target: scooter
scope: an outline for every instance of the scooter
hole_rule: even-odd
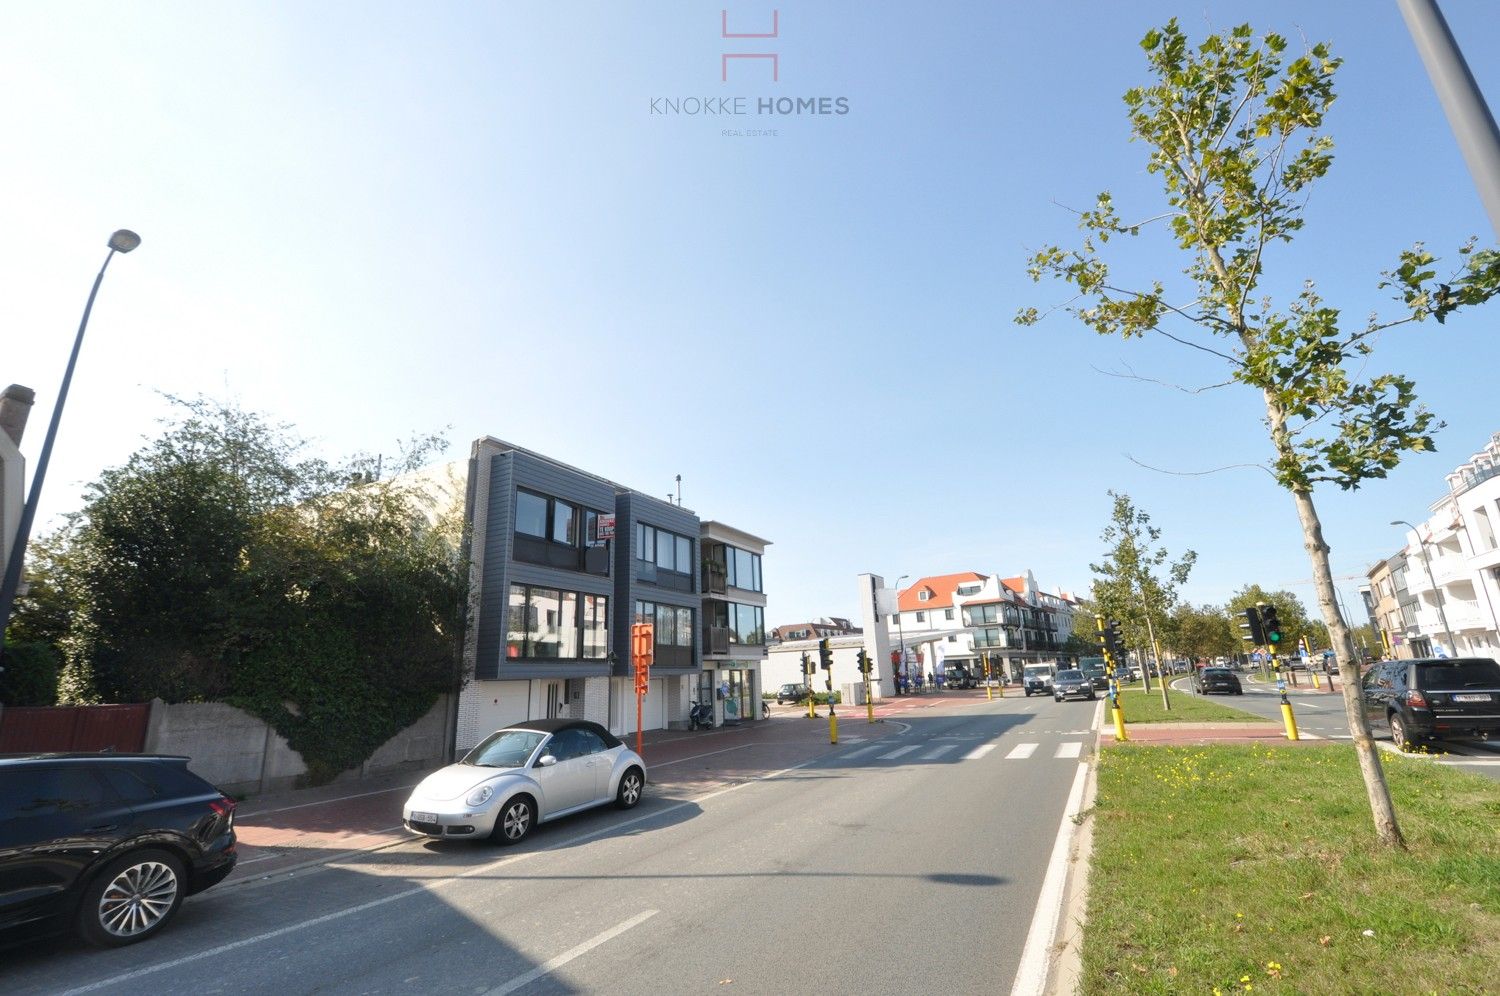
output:
[[[696,730],[701,727],[711,729],[715,726],[712,704],[692,701],[689,716],[690,730]]]

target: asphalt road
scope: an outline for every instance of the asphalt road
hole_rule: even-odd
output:
[[[769,776],[670,795],[658,788],[631,814],[605,808],[543,827],[518,848],[416,841],[300,872],[215,890],[189,900],[170,929],[147,943],[113,951],[85,950],[62,938],[2,954],[0,985],[9,996],[33,993],[450,993],[1007,992],[1011,988],[1068,795],[1091,749],[1094,704],[1010,697],[903,718],[904,732],[877,740],[857,740],[854,722],[838,750]]]
[[[1289,694],[1300,735],[1346,741],[1351,739],[1342,698],[1340,694]],[[1500,781],[1500,743],[1465,740],[1427,744],[1433,763],[1455,767]],[[1280,699],[1275,687],[1248,681],[1249,675],[1241,674],[1241,679],[1245,694],[1240,696],[1208,696],[1213,701],[1282,723]],[[1173,689],[1181,694],[1190,694],[1186,679],[1180,678],[1173,682]],[[1377,739],[1384,748],[1394,749],[1385,733],[1377,733]],[[1299,679],[1305,686],[1310,679],[1303,673]]]

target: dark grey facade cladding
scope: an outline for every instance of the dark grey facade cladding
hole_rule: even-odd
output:
[[[477,472],[489,474],[488,517],[483,541],[484,559],[477,606],[475,678],[484,679],[574,678],[610,675],[608,660],[524,661],[504,664],[505,626],[510,583],[531,584],[609,597],[612,619],[629,618],[630,609],[621,609],[614,578],[513,560],[517,486],[608,514],[616,508],[615,489],[606,481],[513,449],[489,452],[492,444],[481,444]]]
[[[613,614],[611,636],[617,659],[614,675],[625,676],[632,673],[629,653],[631,624],[634,620],[634,604],[637,599],[691,609],[694,615],[694,631],[692,643],[692,665],[688,667],[653,667],[652,674],[690,674],[702,669],[702,629],[703,621],[701,583],[700,521],[697,515],[681,507],[634,491],[622,490],[616,497],[615,508],[617,517],[614,562],[616,604],[611,607]],[[686,592],[667,588],[637,577],[636,526],[638,522],[689,538],[692,547],[691,586]]]

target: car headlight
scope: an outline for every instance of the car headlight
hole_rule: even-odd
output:
[[[493,786],[486,784],[477,788],[468,795],[465,801],[468,806],[473,807],[481,805],[488,801],[493,796]]]

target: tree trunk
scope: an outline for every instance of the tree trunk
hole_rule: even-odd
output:
[[[1405,845],[1379,757],[1363,708],[1359,669],[1349,632],[1338,610],[1328,555],[1330,550],[1323,537],[1320,520],[1309,490],[1295,488],[1292,492],[1304,537],[1304,544],[1312,566],[1316,596],[1337,657],[1345,710],[1377,834],[1382,843],[1404,849]],[[1284,428],[1284,415],[1268,391],[1265,401],[1278,454],[1285,454],[1290,447]]]
[[[1149,610],[1145,613],[1149,638],[1152,645],[1152,655],[1159,674],[1163,672],[1159,647],[1155,638]],[[1164,711],[1171,711],[1171,706],[1169,695],[1169,683],[1163,673],[1160,683],[1160,687]],[[1143,607],[1145,604],[1144,593],[1142,597]]]

